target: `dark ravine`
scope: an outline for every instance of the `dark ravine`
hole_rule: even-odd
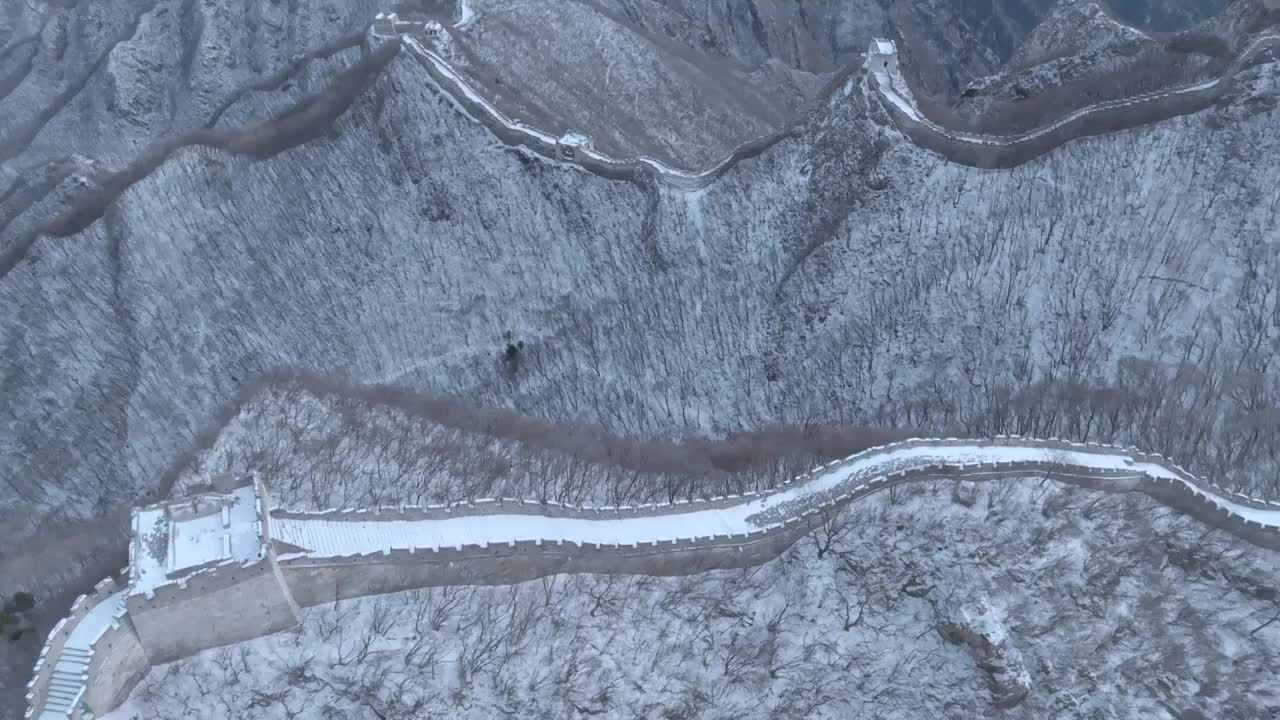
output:
[[[6,61],[11,53],[15,53],[28,44],[32,45],[30,51],[15,70],[7,75],[0,78],[0,102],[8,97],[29,73],[31,69],[37,50],[35,44],[39,38],[39,34],[34,34],[10,44],[0,52],[0,62]]]
[[[122,35],[102,51],[89,68],[74,80],[29,122],[17,128],[6,137],[0,139],[0,163],[6,162],[14,158],[26,148],[46,124],[74,99],[88,84],[107,60],[116,46],[134,37],[144,16],[156,8],[160,0],[154,0],[131,18],[131,23]],[[0,271],[3,267],[3,260],[0,260]]]
[[[224,113],[249,92],[255,91],[268,90],[278,87],[303,69],[313,60],[328,58],[344,50],[360,46],[364,37],[364,32],[358,31],[337,38],[319,47],[291,59],[289,64],[273,73],[263,77],[239,88],[225,99],[213,113],[205,124],[205,128],[212,128],[216,126]]]

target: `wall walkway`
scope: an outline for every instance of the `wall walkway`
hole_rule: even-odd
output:
[[[882,72],[871,72],[871,86],[902,131],[918,146],[938,152],[953,162],[982,168],[1006,168],[1025,163],[1074,139],[1124,130],[1203,110],[1229,91],[1237,74],[1269,50],[1280,46],[1280,33],[1266,33],[1252,40],[1218,79],[1087,106],[1037,130],[1006,136],[973,134],[948,129],[927,118],[914,103],[905,83]],[[590,147],[576,149],[573,159],[561,158],[556,137],[511,118],[491,103],[440,55],[421,41],[423,23],[398,21],[394,15],[381,15],[370,30],[373,37],[386,40],[399,37],[446,97],[468,116],[485,126],[506,145],[523,148],[549,161],[568,164],[607,178],[640,181],[648,175],[676,190],[695,191],[705,187],[743,160],[755,157],[778,142],[797,133],[798,123],[743,143],[706,169],[694,171],[680,169],[651,157],[612,158]],[[843,74],[828,85],[828,90],[843,84],[848,75]]]
[[[1266,33],[1251,41],[1218,79],[1091,105],[1073,112],[1050,124],[1028,132],[1005,136],[973,134],[947,129],[926,117],[915,104],[903,80],[887,72],[872,72],[870,81],[877,95],[903,132],[916,144],[944,155],[947,159],[961,164],[986,168],[1008,168],[1027,162],[1074,139],[1119,131],[1204,110],[1230,91],[1238,74],[1265,53],[1280,46],[1280,33]]]
[[[256,582],[273,576],[285,584],[286,605],[310,606],[338,599],[430,586],[465,584],[508,584],[557,573],[678,575],[754,565],[772,559],[850,502],[910,482],[1045,478],[1093,490],[1140,493],[1260,547],[1280,550],[1280,503],[1236,493],[1202,481],[1162,456],[1106,445],[999,437],[985,440],[951,439],[911,440],[873,448],[817,468],[771,491],[684,502],[624,507],[576,507],[507,499],[484,500],[441,506],[295,512],[276,508],[268,514],[269,535],[280,551],[263,559],[273,567],[248,574]],[[29,716],[49,720],[100,714],[118,705],[151,664],[129,617],[124,590],[108,579],[74,605],[72,614],[52,631],[29,688]],[[280,629],[272,618],[285,612],[259,608],[266,589],[219,595],[220,612],[244,615],[244,627]],[[207,579],[182,584],[188,590],[163,588],[172,598],[153,593],[149,600],[184,605],[200,599],[199,584]],[[246,639],[242,633],[189,639],[188,652]]]
[[[71,614],[56,625],[50,634],[36,664],[33,678],[27,685],[28,708],[24,717],[42,720],[89,717],[107,712],[119,704],[150,667],[126,611],[125,600],[128,590],[109,578],[97,584],[92,594],[80,596],[72,606]]]

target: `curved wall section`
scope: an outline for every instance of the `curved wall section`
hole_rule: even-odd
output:
[[[1204,110],[1231,90],[1236,75],[1261,56],[1280,45],[1280,33],[1268,32],[1253,39],[1218,79],[1089,105],[1036,130],[1010,135],[980,135],[947,129],[927,118],[915,104],[898,70],[896,47],[891,41],[874,40],[868,54],[868,74],[872,89],[903,133],[917,145],[941,154],[951,161],[980,168],[1009,168],[1028,162],[1072,140],[1124,130]],[[721,159],[703,170],[683,170],[649,157],[613,158],[586,146],[575,145],[567,158],[562,139],[509,117],[482,96],[446,59],[418,39],[431,37],[421,22],[402,22],[393,14],[380,15],[369,33],[377,40],[401,39],[438,88],[462,112],[484,126],[506,145],[526,150],[548,161],[564,163],[607,178],[642,182],[650,176],[669,187],[690,192],[704,188],[742,161],[756,156],[797,132],[798,121],[771,134],[745,141]],[[842,85],[857,68],[849,68],[829,81],[820,98]]]
[[[292,627],[297,621],[297,608],[342,599],[430,586],[515,583],[557,573],[680,575],[759,564],[772,559],[849,503],[886,489],[912,482],[1045,478],[1088,489],[1120,493],[1137,492],[1263,548],[1280,549],[1280,503],[1230,492],[1202,481],[1161,456],[1105,445],[999,437],[985,440],[951,439],[911,440],[871,449],[821,466],[769,492],[677,503],[614,508],[569,507],[516,500],[484,500],[450,506],[309,512],[268,511],[265,492],[261,494],[257,518],[243,520],[258,525],[269,548],[254,563],[227,562],[142,591],[103,580],[92,595],[80,598],[51,634],[29,688],[29,717],[53,718],[105,713],[123,700],[151,664]]]
[[[951,161],[966,165],[992,169],[1013,167],[1029,161],[1075,139],[1121,131],[1206,109],[1232,89],[1235,77],[1253,61],[1280,45],[1280,34],[1266,33],[1252,40],[1218,79],[1091,105],[1071,113],[1051,124],[1028,132],[1006,136],[973,134],[950,130],[928,119],[913,102],[909,91],[897,73],[872,70],[869,81],[883,105],[903,132],[917,145],[939,153]]]
[[[91,594],[80,596],[73,604],[70,615],[55,626],[42,650],[27,688],[28,708],[24,717],[45,720],[82,717],[86,711],[99,714],[116,706],[150,667],[144,656],[139,657],[136,652],[141,646],[128,619],[125,603],[126,590],[110,577],[97,584]]]

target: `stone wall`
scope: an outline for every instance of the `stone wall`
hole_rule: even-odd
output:
[[[1216,82],[1169,89],[1097,104],[1075,112],[1047,128],[1010,136],[979,136],[948,130],[934,123],[915,119],[880,95],[883,105],[906,135],[918,146],[938,152],[953,162],[983,168],[1009,168],[1025,163],[1074,139],[1120,131],[1204,110],[1232,89],[1236,75],[1265,52],[1280,45],[1280,35],[1266,34],[1254,39]],[[545,159],[562,162],[555,138],[507,117],[487,102],[446,61],[410,35],[406,41],[413,56],[445,96],[460,110],[481,124],[508,146],[521,148]],[[699,171],[678,171],[648,157],[611,158],[592,151],[578,152],[571,162],[604,178],[643,182],[650,176],[672,187],[688,190],[702,189],[744,160],[756,157],[782,140],[796,135],[802,118],[771,134],[746,141],[709,168]],[[826,98],[860,68],[851,67],[838,74],[819,94],[819,100]]]
[[[1280,531],[1245,519],[1218,506],[1207,494],[1209,486],[1160,456],[1127,449],[1057,440],[1034,441],[1005,437],[986,440],[911,440],[869,450],[818,468],[771,492],[780,492],[848,462],[908,446],[944,448],[962,446],[1034,446],[1045,450],[1127,455],[1136,462],[1155,464],[1186,479],[1155,478],[1135,469],[1101,469],[1049,461],[970,464],[934,464],[881,475],[833,494],[812,496],[777,518],[761,517],[762,529],[745,535],[726,535],[622,545],[581,544],[552,539],[434,549],[393,548],[378,553],[340,557],[295,557],[281,561],[285,579],[301,606],[308,606],[332,600],[430,586],[516,583],[556,573],[679,575],[758,564],[773,558],[850,502],[894,486],[923,481],[962,480],[981,482],[1037,476],[1088,489],[1112,492],[1142,492],[1200,520],[1263,547],[1280,549]],[[405,509],[404,515],[394,509],[287,513],[291,516],[356,521],[438,519],[468,515],[545,513],[553,516],[604,519],[626,516],[666,514],[718,508],[751,500],[754,494],[682,503],[614,508],[574,507],[508,500],[492,500],[458,505]],[[1238,503],[1265,509],[1280,509],[1277,503],[1236,494]]]
[[[753,566],[776,557],[811,529],[813,517],[805,517],[747,534],[708,536],[688,540],[617,545],[555,541],[521,541],[498,545],[472,545],[434,550],[393,550],[381,553],[343,557],[286,559],[280,562],[286,578],[300,604],[309,606],[340,599],[419,588],[452,585],[491,585],[523,582],[552,574],[573,573],[646,575],[661,576],[694,574],[711,570]]]
[[[434,549],[392,548],[382,552],[344,557],[295,556],[279,560],[269,551],[256,564],[217,566],[128,599],[129,616],[102,635],[96,644],[85,702],[98,715],[120,703],[150,664],[169,661],[203,650],[290,628],[297,622],[297,608],[341,599],[432,586],[510,584],[558,573],[680,575],[755,565],[776,557],[844,506],[863,497],[909,483],[966,480],[977,482],[1039,476],[1092,490],[1145,493],[1164,504],[1261,547],[1280,549],[1280,528],[1260,525],[1220,506],[1209,493],[1247,507],[1280,511],[1280,503],[1228,492],[1197,479],[1162,456],[1114,446],[1004,437],[982,440],[954,439],[911,440],[876,448],[818,467],[770,492],[781,492],[848,463],[907,447],[937,448],[941,456],[949,446],[1030,447],[1050,451],[1045,461],[966,464],[938,462],[851,480],[832,491],[805,495],[776,509],[778,517],[759,517],[761,528],[749,532],[617,545],[572,542],[550,539]],[[499,513],[538,514],[606,519],[627,515],[670,514],[728,506],[752,500],[756,494],[677,503],[619,508],[584,508],[506,500],[483,501],[445,507],[395,509],[289,513],[276,511],[275,516],[320,517],[330,520],[427,519]],[[80,599],[51,635],[31,685],[29,717],[39,713],[48,687],[49,665],[56,660],[67,637],[101,593]],[[1056,461],[1054,450],[1126,456],[1136,463],[1153,464],[1179,477],[1155,477],[1132,467],[1101,469]],[[262,513],[263,539],[270,538],[270,514]],[[117,586],[106,580],[98,590],[107,594]]]
[[[295,607],[287,590],[280,581],[271,556],[249,565],[229,564],[191,574],[180,582],[159,586],[150,595],[134,594],[126,601],[130,617],[151,663],[156,664],[172,661],[206,649],[242,641],[293,627],[298,622]]]
[[[318,511],[292,511],[275,509],[269,515],[280,518],[317,519],[341,521],[416,520],[438,520],[470,516],[496,515],[532,515],[600,520],[642,516],[667,515],[724,508],[792,489],[849,462],[912,447],[937,448],[943,452],[950,447],[1025,447],[1107,455],[1124,454],[1137,462],[1156,464],[1181,477],[1187,482],[1237,503],[1261,509],[1280,509],[1280,504],[1228,490],[1202,480],[1159,454],[1145,453],[1134,448],[1094,443],[1077,443],[1060,439],[1036,440],[1010,436],[982,439],[951,438],[943,439],[911,439],[871,448],[817,467],[770,490],[673,502],[627,506],[574,506],[551,501],[545,502],[511,498],[485,498],[445,505],[411,506],[387,506],[369,509],[330,509]],[[1040,473],[1037,463],[1023,464]]]
[[[917,145],[937,152],[953,162],[983,168],[1009,168],[1027,162],[1072,140],[1124,130],[1204,110],[1232,90],[1236,75],[1263,54],[1280,45],[1280,35],[1266,34],[1254,39],[1227,69],[1219,80],[1096,104],[1075,112],[1047,128],[1010,136],[979,136],[949,130],[927,120],[922,121],[910,116],[878,92],[883,105],[906,135]],[[869,81],[876,87],[877,79]]]
[[[127,616],[104,633],[94,645],[87,682],[84,703],[94,715],[103,715],[123,702],[131,690],[147,673],[152,665],[130,620]]]
[[[1047,131],[1026,138],[1003,140],[999,142],[977,142],[962,135],[940,131],[937,126],[920,122],[910,117],[890,102],[882,102],[898,125],[914,144],[941,154],[952,162],[975,167],[991,169],[1011,168],[1032,160],[1072,140],[1129,129],[1200,111],[1211,106],[1229,87],[1230,81],[1203,90],[1163,96],[1132,104],[1097,107],[1092,112],[1078,116]]]
[[[69,638],[91,610],[121,589],[117,582],[109,577],[96,584],[92,593],[80,596],[74,601],[68,616],[58,622],[51,631],[41,651],[34,669],[33,676],[26,686],[26,696],[28,707],[24,717],[31,718],[38,718],[46,708],[52,675],[60,660]]]
[[[470,87],[463,78],[451,69],[446,61],[414,39],[409,39],[410,54],[427,73],[445,96],[467,115],[484,126],[507,146],[521,148],[548,160],[573,163],[594,174],[610,179],[643,182],[652,177],[669,186],[687,190],[697,190],[705,187],[742,161],[757,156],[783,139],[794,136],[799,125],[799,120],[773,133],[743,142],[709,168],[699,171],[680,171],[648,157],[612,158],[593,151],[579,151],[571,161],[561,159],[554,138],[505,116],[479,98],[479,94]],[[833,81],[827,84],[819,97],[824,97],[841,84]],[[842,83],[853,70],[840,73],[838,80]]]

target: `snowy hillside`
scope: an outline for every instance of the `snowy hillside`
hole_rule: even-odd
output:
[[[212,445],[204,471],[276,465],[303,498],[392,488],[366,459],[406,452],[413,468],[428,467],[436,440],[448,447],[451,494],[482,484],[533,483],[537,473],[513,466],[487,428],[446,429],[420,445],[399,440],[422,419],[373,398],[353,406],[254,382],[271,368],[301,368],[343,384],[388,383],[412,397],[440,397],[623,438],[628,458],[591,457],[622,482],[651,439],[713,441],[734,433],[784,427],[783,439],[838,426],[880,433],[979,436],[1008,433],[1121,442],[1168,454],[1209,479],[1275,498],[1280,468],[1280,206],[1279,65],[1264,57],[1216,108],[1159,125],[1080,141],[1018,168],[996,172],[960,167],[909,144],[855,74],[785,140],[696,193],[591,175],[510,149],[454,108],[407,54],[375,56],[362,32],[380,6],[357,3],[231,5],[161,0],[153,3],[5,4],[0,10],[0,532],[0,577],[43,598],[39,627],[50,628],[80,590],[122,566],[126,508],[186,475],[193,450]],[[647,493],[694,492],[719,483],[775,483],[832,449],[790,440],[738,467],[736,450],[684,456],[636,481]],[[805,53],[752,49],[748,21],[714,29],[724,64],[784,63],[777,78],[832,72]],[[28,634],[2,656],[7,700],[16,701],[40,644]],[[1248,645],[1245,612],[1198,632],[1227,634],[1222,653]],[[174,149],[166,139],[207,125],[231,152],[198,144]],[[811,31],[815,56],[851,61],[845,39]],[[568,452],[545,460],[573,482],[585,483],[580,457]],[[651,33],[662,22],[642,8],[688,3],[614,2],[643,16],[628,22]],[[1165,684],[1220,666],[1193,652]],[[1225,591],[1222,565],[1206,582],[1200,613]],[[1248,688],[1219,683],[1208,718]],[[862,22],[819,15],[813,25],[872,33]],[[1126,515],[1099,531],[1141,542]],[[101,215],[65,212],[85,198],[103,198]],[[1075,673],[1061,692],[1085,699],[1090,686]],[[1174,708],[1192,696],[1150,680]],[[905,523],[896,541],[915,548],[921,528]],[[969,64],[989,73],[1012,47]],[[329,449],[358,425],[350,456]],[[519,702],[551,703],[533,688]],[[1006,520],[1002,532],[1034,532]]]

